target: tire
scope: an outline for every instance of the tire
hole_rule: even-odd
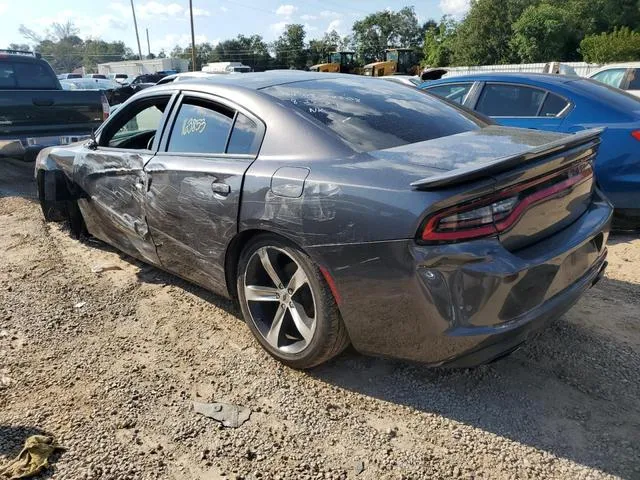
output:
[[[349,338],[334,298],[318,266],[303,252],[291,242],[272,234],[260,234],[252,239],[245,247],[239,257],[237,272],[237,286],[238,298],[245,321],[260,344],[268,353],[283,364],[296,369],[308,369],[325,362],[342,352],[349,344]],[[265,266],[264,255],[271,266],[271,274]]]

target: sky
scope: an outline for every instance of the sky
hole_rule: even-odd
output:
[[[343,35],[350,33],[352,23],[372,12],[386,9],[397,10],[405,6],[413,5],[420,20],[425,21],[430,18],[439,19],[446,13],[461,18],[468,8],[469,0],[420,0],[405,2],[386,0],[193,0],[196,42],[209,42],[214,43],[243,34],[261,34],[268,42],[276,39],[287,23],[300,23],[305,25],[308,38],[317,38],[334,29]],[[100,38],[108,41],[121,40],[133,50],[137,50],[130,0],[99,0],[95,1],[75,0],[0,0],[0,48],[6,48],[9,43],[26,43],[18,30],[21,23],[43,36],[54,22],[64,23],[70,19],[78,27],[82,38]],[[176,45],[187,46],[190,42],[190,31],[188,18],[189,0],[134,0],[143,54],[147,53],[145,29],[149,29],[151,51],[156,54],[162,49],[168,52]]]

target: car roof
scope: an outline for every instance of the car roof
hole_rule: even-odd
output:
[[[515,81],[528,83],[529,82],[533,83],[538,82],[548,84],[565,84],[576,80],[583,77],[572,75],[548,74],[540,73],[521,73],[499,72],[480,72],[478,73],[447,77],[438,80],[428,81],[425,85],[431,86],[442,83],[460,82],[467,81]]]
[[[223,85],[232,85],[249,89],[258,90],[272,86],[301,81],[319,80],[321,79],[344,78],[345,74],[333,74],[322,72],[309,72],[294,70],[273,70],[265,72],[252,72],[235,75],[214,75],[198,78],[188,81],[191,83],[196,83],[201,82],[205,84],[213,83]]]

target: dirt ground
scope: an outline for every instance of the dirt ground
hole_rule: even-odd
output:
[[[282,367],[257,346],[232,303],[125,256],[97,241],[72,239],[62,225],[44,224],[31,182],[32,166],[4,160],[0,164],[0,467],[17,454],[28,434],[52,434],[66,449],[56,454],[43,478],[167,479],[276,478],[440,479],[613,478],[640,479],[640,236],[615,236],[610,240],[608,274],[571,311],[507,359],[474,370],[446,371],[362,356],[350,351],[328,364],[305,374]],[[192,412],[192,400],[229,402],[249,407],[253,412],[249,421],[238,429],[227,429]]]

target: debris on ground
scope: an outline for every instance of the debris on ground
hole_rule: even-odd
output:
[[[226,403],[209,403],[193,402],[194,411],[197,413],[221,422],[223,426],[231,428],[237,428],[249,420],[251,414],[251,410],[245,407]]]
[[[91,272],[97,274],[102,273],[108,271],[122,270],[123,269],[119,266],[115,265],[95,265],[91,267]]]
[[[27,438],[24,447],[15,459],[5,466],[0,468],[0,476],[11,479],[20,479],[33,477],[49,466],[48,459],[55,451],[62,448],[54,442],[53,437],[44,435],[34,435]]]
[[[74,305],[74,308],[77,309],[83,308],[86,304],[86,302],[82,301],[83,302],[79,302]]]
[[[354,465],[354,470],[356,475],[360,475],[365,469],[365,466],[363,461],[359,460],[360,461],[356,461]]]

